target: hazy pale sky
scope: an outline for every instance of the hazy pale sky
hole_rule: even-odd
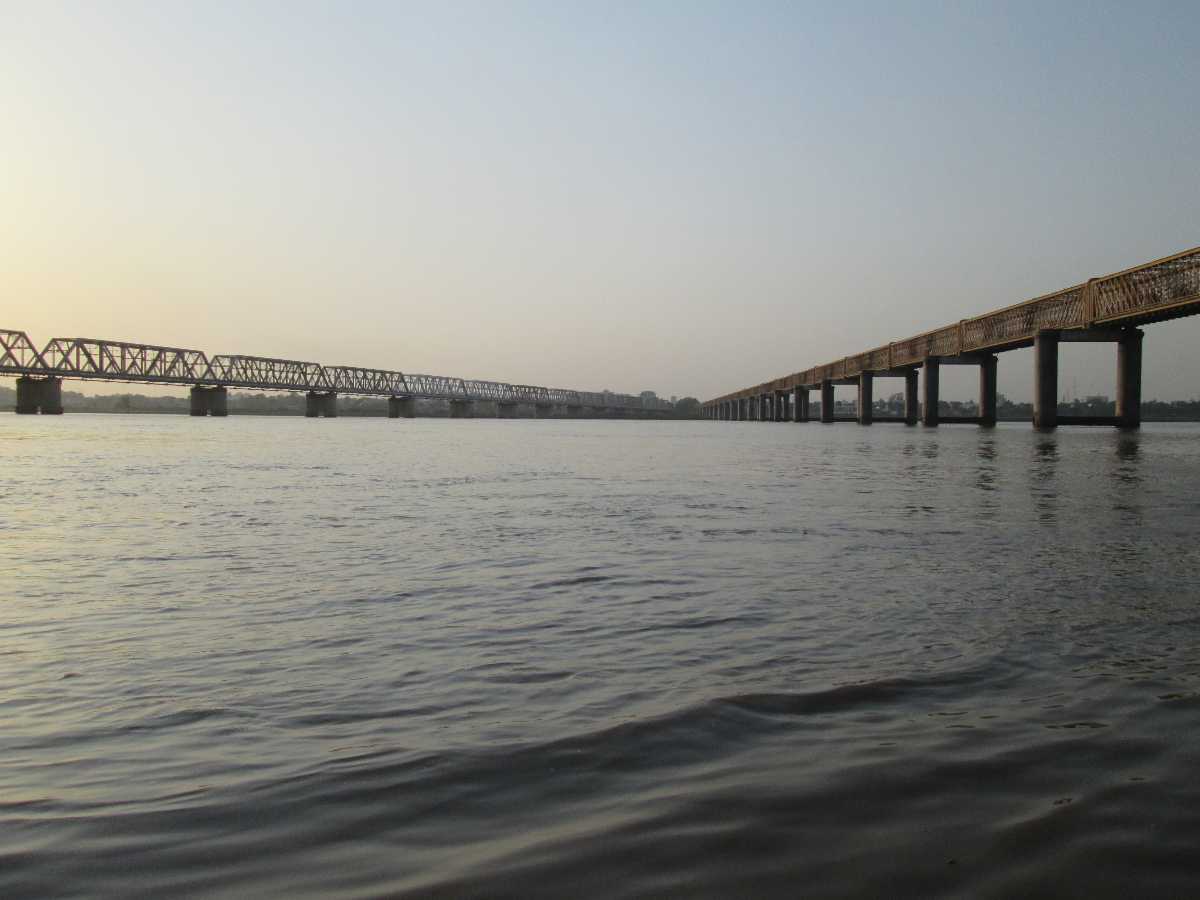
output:
[[[0,326],[27,330],[39,345],[54,336],[91,336],[558,386],[710,397],[1200,244],[1200,3],[643,3],[639,4],[29,3],[0,1]],[[1200,397],[1199,320],[1147,328],[1146,397]],[[1080,392],[1113,392],[1115,353],[1111,347],[1070,347],[1062,376]],[[1000,391],[1027,400],[1033,363],[1024,352],[1000,357]]]

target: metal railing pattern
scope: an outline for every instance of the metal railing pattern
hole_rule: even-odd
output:
[[[210,358],[202,351],[153,345],[84,338],[54,338],[40,353],[24,331],[0,329],[0,375],[50,376],[75,379],[164,384],[222,386],[259,390],[332,392],[345,394],[544,405],[548,404],[661,411],[673,410],[673,404],[666,400],[605,392],[589,392],[347,366],[324,366],[318,363],[244,355],[217,355]]]
[[[706,401],[704,406],[801,386],[813,388],[826,381],[850,380],[865,372],[879,372],[922,365],[929,357],[953,357],[965,354],[994,352],[1031,344],[1039,331],[1084,329],[1096,326],[1131,326],[1200,312],[1200,247],[1099,278],[874,349]]]

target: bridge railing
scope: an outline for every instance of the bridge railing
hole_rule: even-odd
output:
[[[1167,309],[1200,299],[1200,248],[1096,280],[1093,284],[1095,291],[1094,321],[1101,323],[1139,313]]]

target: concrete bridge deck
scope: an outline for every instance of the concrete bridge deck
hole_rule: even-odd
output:
[[[833,385],[845,384],[858,386],[858,423],[886,421],[872,416],[873,380],[878,377],[905,378],[905,416],[886,420],[934,426],[940,423],[967,422],[986,426],[995,425],[997,353],[1032,345],[1035,349],[1034,427],[1048,428],[1077,421],[1057,415],[1058,345],[1070,341],[1103,341],[1117,344],[1117,414],[1110,418],[1091,417],[1077,424],[1107,424],[1131,428],[1140,426],[1142,325],[1200,313],[1200,248],[1195,248],[1001,309],[712,399],[702,404],[703,416],[716,420],[809,421],[809,391],[821,391],[821,422],[834,422]],[[938,416],[939,367],[950,364],[979,366],[980,374],[979,416],[967,419]],[[918,396],[918,372],[923,373],[920,400]]]
[[[348,366],[326,366],[319,363],[243,355],[210,355],[198,350],[85,338],[54,338],[40,352],[23,331],[0,329],[0,375],[17,376],[17,413],[62,413],[61,389],[62,379],[178,385],[191,387],[191,414],[226,416],[228,388],[306,393],[306,416],[336,417],[338,394],[388,397],[388,415],[394,418],[415,416],[415,399],[448,400],[452,418],[473,416],[476,402],[489,401],[500,418],[516,418],[523,411],[531,417],[548,417],[556,408],[573,417],[667,417],[674,412],[670,401],[608,392],[592,392]]]

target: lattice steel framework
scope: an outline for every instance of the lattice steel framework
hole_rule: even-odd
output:
[[[929,357],[953,357],[971,353],[988,353],[1031,345],[1039,331],[1084,329],[1099,326],[1126,327],[1200,313],[1200,247],[1183,252],[960,322],[706,401],[704,407],[802,386],[813,388],[826,381],[852,379],[864,372],[882,372],[921,365]]]
[[[667,410],[673,405],[661,399],[646,403],[639,397],[621,394],[577,392],[569,390],[346,366],[323,366],[317,363],[246,355],[219,355],[209,358],[203,351],[87,338],[55,338],[39,353],[25,332],[0,329],[0,374],[50,376],[76,379],[237,387],[260,390],[332,392],[348,394],[544,405],[549,404]]]
[[[44,362],[25,332],[12,330],[0,329],[0,372],[15,374],[41,373],[45,368]]]
[[[41,354],[45,374],[69,378],[130,381],[154,383],[196,383],[204,380],[209,367],[209,361],[203,351],[84,338],[57,338],[50,341]]]

